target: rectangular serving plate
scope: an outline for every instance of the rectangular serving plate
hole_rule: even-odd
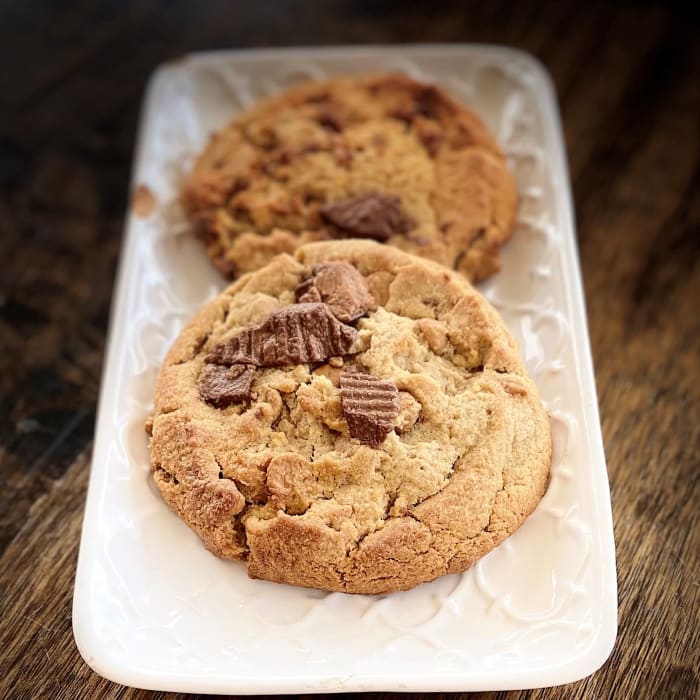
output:
[[[611,653],[616,633],[616,579],[611,508],[575,238],[569,183],[555,96],[545,69],[529,55],[500,46],[443,45],[237,51],[197,54],[158,68],[147,87],[131,189],[144,184],[156,197],[155,211],[148,217],[128,216],[112,315],[74,595],[73,624],[77,645],[86,662],[101,675],[122,684],[157,690],[232,694],[361,691],[480,691],[539,687],[573,682],[595,671]],[[332,594],[247,579],[243,564],[216,559],[162,501],[151,482],[144,423],[150,412],[154,380],[168,347],[189,317],[225,285],[190,232],[177,199],[181,181],[211,133],[258,99],[303,79],[392,69],[442,86],[485,118],[508,157],[522,195],[514,238],[504,249],[502,272],[480,288],[504,316],[540,389],[552,423],[554,450],[551,482],[543,501],[522,528],[465,574],[447,576],[408,592],[384,596]]]

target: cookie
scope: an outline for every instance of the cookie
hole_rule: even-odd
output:
[[[445,574],[464,571],[518,528],[541,500],[547,482],[551,456],[550,426],[535,385],[527,376],[515,345],[497,312],[463,277],[435,263],[371,241],[349,240],[308,244],[239,279],[198,313],[177,339],[166,358],[156,384],[154,413],[149,422],[152,475],[167,504],[199,535],[208,549],[222,558],[245,560],[250,576],[295,585],[355,593],[384,593],[407,589]]]
[[[294,251],[301,244],[315,240],[346,238],[370,238],[437,261],[464,274],[471,281],[481,280],[500,270],[499,249],[512,233],[517,197],[514,182],[498,145],[478,117],[435,86],[418,83],[403,75],[389,75],[338,78],[301,84],[244,112],[212,138],[184,185],[184,207],[218,269],[231,278],[265,265],[275,254]]]

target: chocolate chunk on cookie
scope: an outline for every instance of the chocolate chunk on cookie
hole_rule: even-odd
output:
[[[200,394],[204,400],[217,407],[222,408],[234,403],[250,400],[252,384],[255,374],[255,367],[248,365],[236,364],[230,367],[213,364],[205,364],[199,382],[199,388]]]
[[[345,261],[323,263],[315,267],[311,276],[296,288],[296,297],[299,302],[317,302],[321,301],[327,304],[335,316],[340,320],[347,323],[354,321],[367,313],[374,305],[374,300],[368,289],[366,281],[353,265]]]
[[[223,365],[248,364],[260,367],[278,367],[313,362],[322,362],[331,357],[348,354],[358,334],[355,329],[338,321],[327,304],[321,303],[300,303],[282,309],[272,314],[259,326],[245,329],[231,340],[214,348],[207,358],[210,363]]]
[[[356,371],[345,371],[340,376],[340,393],[342,410],[349,427],[350,436],[365,444],[375,447],[381,444],[393,427],[400,410],[399,391],[392,382],[380,379],[372,374]]]
[[[408,233],[416,224],[415,220],[410,217],[402,208],[400,198],[396,196],[377,192],[369,192],[364,194],[342,200],[331,202],[321,207],[320,212],[322,218],[335,226],[348,236],[358,238],[368,238],[381,242],[387,241],[392,235]]]
[[[299,246],[311,241],[355,237],[375,239],[457,269],[474,282],[499,271],[499,250],[512,233],[517,199],[516,188],[505,158],[491,134],[475,114],[434,85],[422,84],[398,73],[337,78],[297,85],[244,111],[214,137],[198,159],[185,184],[182,198],[188,215],[217,267],[230,278],[257,269],[277,253],[291,253]]]

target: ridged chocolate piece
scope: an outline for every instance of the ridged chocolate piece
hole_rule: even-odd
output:
[[[250,400],[251,389],[256,370],[254,366],[237,364],[230,367],[213,364],[206,364],[203,369],[199,381],[199,388],[200,394],[204,400],[220,409],[234,403]]]
[[[207,358],[208,362],[221,365],[249,364],[261,367],[275,367],[312,362],[322,362],[331,357],[347,354],[358,336],[355,329],[338,321],[325,303],[299,303],[284,308],[272,314],[260,326],[244,329],[239,335],[213,349]]]
[[[340,379],[340,392],[342,411],[348,424],[350,435],[365,444],[375,448],[383,442],[387,435],[394,427],[400,408],[399,391],[391,381],[382,380],[372,374],[356,372],[342,372]]]
[[[314,267],[310,278],[301,283],[296,290],[296,296],[299,302],[305,303],[322,301],[328,305],[335,316],[340,320],[347,323],[354,321],[366,314],[369,310],[375,306],[374,300],[368,289],[365,279],[352,264],[345,261],[338,261],[318,264]]]
[[[415,227],[416,223],[402,208],[399,196],[376,192],[369,192],[358,196],[325,204],[320,210],[320,214],[325,221],[334,225],[352,237],[363,238],[369,238],[382,242],[387,241],[392,234],[405,234]]]

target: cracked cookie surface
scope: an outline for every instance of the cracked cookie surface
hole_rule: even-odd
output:
[[[333,591],[380,593],[403,590],[445,574],[464,571],[519,527],[543,497],[552,456],[549,422],[534,383],[527,377],[513,341],[494,308],[459,275],[443,267],[374,242],[353,240],[309,244],[238,280],[201,310],[177,339],[166,358],[157,381],[150,444],[153,478],[165,500],[218,557],[245,560],[250,576]],[[270,339],[273,328],[278,344],[274,352],[259,351]],[[337,284],[331,287],[327,277],[335,264]],[[310,342],[304,323],[311,317]],[[291,364],[301,356],[314,361]]]
[[[294,251],[301,244],[315,240],[339,238],[372,238],[439,262],[463,273],[471,282],[483,279],[498,271],[500,246],[511,236],[517,197],[514,183],[501,150],[478,117],[440,89],[397,74],[338,78],[301,84],[242,113],[233,122],[214,135],[186,181],[183,193],[185,208],[215,265],[229,278],[261,267],[275,254]]]

